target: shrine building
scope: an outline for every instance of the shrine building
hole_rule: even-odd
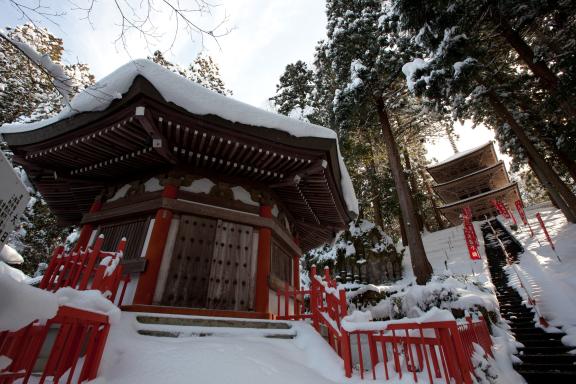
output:
[[[123,260],[124,269],[133,278],[122,304],[128,310],[268,318],[276,312],[275,289],[288,287],[299,289],[299,259],[302,253],[330,241],[357,215],[358,207],[351,182],[339,152],[336,134],[332,130],[261,110],[206,89],[147,60],[137,60],[125,65],[76,96],[69,107],[55,117],[35,123],[4,126],[3,135],[14,154],[14,162],[24,167],[32,183],[39,190],[61,225],[81,226],[77,248],[93,244],[97,236],[104,234],[104,249],[114,249],[122,237],[128,238]]]
[[[437,195],[443,200],[444,204],[439,207],[440,212],[454,225],[460,224],[462,209],[468,206],[472,209],[473,220],[481,220],[485,217],[492,217],[498,214],[491,201],[496,199],[513,208],[515,201],[521,199],[517,183],[510,180],[503,161],[498,160],[493,144],[490,142],[481,146],[462,152],[458,153],[447,159],[426,169],[436,182],[433,188]]]

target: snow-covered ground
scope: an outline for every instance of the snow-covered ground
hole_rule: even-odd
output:
[[[531,237],[528,228],[522,226],[518,232],[513,232],[526,251],[519,256],[519,264],[513,267],[509,267],[507,272],[515,287],[522,296],[527,299],[526,291],[520,286],[520,281],[536,301],[537,310],[550,324],[549,331],[554,331],[558,327],[568,334],[562,340],[565,344],[576,347],[576,225],[568,222],[559,210],[550,206],[541,206],[527,209],[526,214],[536,237]],[[535,217],[536,212],[540,212],[557,251],[552,249],[546,238]]]
[[[293,339],[273,339],[254,335],[253,330],[247,329],[235,329],[233,334],[201,337],[195,336],[174,338],[139,335],[136,331],[142,327],[135,319],[135,314],[123,312],[120,322],[112,327],[99,373],[98,384],[129,383],[143,384],[160,382],[173,384],[184,383],[294,383],[341,383],[345,380],[342,362],[329,346],[311,326],[303,322],[290,322],[298,335]],[[177,329],[181,331],[181,327],[163,326],[164,330]]]

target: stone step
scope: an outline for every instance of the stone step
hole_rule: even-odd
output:
[[[533,355],[540,355],[561,354],[565,354],[574,348],[558,344],[554,346],[532,346],[528,347],[528,346],[518,348],[519,352],[518,357],[522,358],[522,354]]]
[[[178,338],[179,337],[200,337],[215,336],[230,337],[241,336],[260,337],[282,339],[292,339],[298,335],[289,323],[283,321],[248,319],[218,318],[208,317],[186,316],[160,316],[149,314],[137,314],[135,317],[135,327],[138,333],[145,336]]]
[[[518,367],[517,370],[525,379],[529,384],[536,383],[543,383],[547,382],[555,384],[574,384],[576,381],[576,372],[572,371],[565,372],[551,371],[544,371],[531,369],[527,368],[529,367],[523,368]]]
[[[576,363],[576,355],[568,354],[525,354],[518,357],[525,363],[538,363],[536,364],[545,363],[549,363],[572,364]]]
[[[183,326],[212,327],[243,328],[270,329],[289,329],[292,327],[288,323],[280,321],[265,321],[255,320],[229,319],[197,317],[170,317],[143,315],[139,315],[135,317],[139,323],[146,324],[157,324]]]
[[[184,337],[198,337],[221,336],[231,336],[230,334],[219,332],[185,332],[171,331],[159,330],[145,329],[141,329],[137,331],[138,334],[146,336],[161,337],[175,338]],[[291,334],[283,333],[266,333],[258,335],[266,338],[283,339],[292,339],[296,337],[295,333]],[[249,336],[256,336],[254,335],[246,335]]]

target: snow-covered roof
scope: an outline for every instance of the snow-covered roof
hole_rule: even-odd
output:
[[[209,90],[149,60],[139,59],[130,62],[122,66],[92,86],[81,92],[72,99],[69,106],[65,107],[60,113],[48,119],[32,123],[18,124],[7,124],[0,127],[0,134],[10,134],[28,132],[41,129],[84,112],[93,112],[106,110],[114,100],[119,99],[129,90],[136,77],[141,76],[150,82],[167,102],[171,102],[193,114],[200,115],[215,115],[231,122],[283,131],[295,137],[308,137],[333,139],[337,142],[337,134],[330,129],[260,109]],[[352,183],[338,148],[338,157],[341,176],[340,182],[344,200],[349,211],[358,214],[358,202],[353,189]]]
[[[458,159],[466,156],[473,153],[481,150],[492,145],[492,141],[487,143],[483,144],[464,151],[459,152],[427,168],[429,168],[429,169],[441,166],[442,165],[446,164]]]

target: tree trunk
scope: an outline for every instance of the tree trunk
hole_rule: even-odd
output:
[[[370,147],[370,153],[369,166],[373,176],[370,182],[370,186],[372,194],[372,200],[374,215],[374,220],[377,225],[383,230],[384,226],[382,211],[382,201],[380,191],[376,183],[376,166],[374,160],[374,156],[372,147]]]
[[[576,120],[576,110],[575,103],[571,100],[566,98],[561,91],[558,76],[542,61],[536,61],[534,53],[532,49],[524,40],[520,34],[511,27],[504,15],[499,15],[497,23],[501,35],[517,53],[519,57],[530,69],[539,80],[543,88],[549,92],[557,100],[558,104],[571,120]]]
[[[398,148],[392,132],[387,109],[381,96],[375,98],[375,102],[380,122],[382,133],[387,151],[389,162],[395,183],[406,231],[408,243],[410,250],[411,263],[417,284],[423,285],[430,280],[433,270],[426,256],[420,233],[417,226],[417,220],[407,181],[404,176]]]
[[[446,126],[445,131],[448,139],[455,154],[459,153],[458,149],[457,148],[456,143],[453,132],[452,132],[448,126]]]
[[[488,98],[497,115],[509,125],[515,134],[526,153],[533,164],[539,171],[542,178],[543,185],[548,191],[555,190],[560,196],[566,204],[559,204],[562,208],[563,205],[568,209],[561,209],[569,222],[576,222],[576,197],[547,163],[534,146],[524,131],[493,90],[487,92]]]
[[[407,150],[405,149],[403,154],[407,171],[410,177],[408,177],[410,190],[411,191],[410,195],[412,199],[413,204],[416,209],[416,216],[418,221],[418,225],[419,231],[423,231],[425,222],[424,221],[422,206],[415,196],[415,192],[418,190],[416,181],[411,164],[410,158]]]
[[[553,189],[547,189],[546,192],[549,198],[553,204],[557,209],[561,209],[563,211],[568,209],[564,201],[558,193]],[[538,168],[533,162],[529,161],[529,164],[537,178],[544,187],[545,183],[542,174]]]
[[[438,207],[434,198],[434,192],[427,179],[425,174],[423,170],[421,170],[421,175],[427,190],[429,199],[433,208],[433,212],[434,214],[435,220],[439,229],[440,230],[444,229],[444,223],[440,215]]]
[[[403,217],[401,210],[398,217],[400,230],[402,244],[404,247],[408,246],[408,242],[406,230]]]
[[[572,178],[574,183],[576,183],[576,162],[569,157],[565,152],[556,148],[555,149],[554,153],[557,153],[559,160],[566,168]]]

